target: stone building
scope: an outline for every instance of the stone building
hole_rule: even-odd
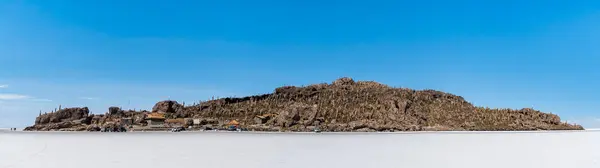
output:
[[[146,121],[149,127],[164,127],[165,122],[166,118],[165,119],[164,113],[160,113],[156,112],[158,113],[151,113],[147,114],[146,119]]]

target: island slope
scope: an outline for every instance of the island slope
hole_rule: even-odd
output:
[[[416,90],[404,88],[396,88],[370,81],[355,81],[350,78],[340,78],[329,84],[325,83],[311,85],[303,87],[287,86],[276,88],[274,93],[237,98],[225,98],[201,102],[186,106],[174,101],[165,101],[159,102],[153,107],[152,112],[165,113],[167,118],[191,118],[202,119],[202,127],[220,128],[224,127],[228,121],[235,120],[239,122],[241,127],[259,131],[311,131],[317,128],[323,131],[341,132],[400,131],[513,131],[536,130],[583,130],[583,126],[565,123],[555,114],[544,113],[530,108],[517,109],[493,109],[474,106],[459,96],[434,90]],[[103,127],[107,125],[118,123],[120,118],[133,118],[133,125],[144,125],[144,118],[150,112],[126,111],[111,107],[105,115],[89,115],[87,108],[76,108],[62,109],[52,113],[42,114],[36,119],[36,124],[25,130],[99,130],[94,127]]]

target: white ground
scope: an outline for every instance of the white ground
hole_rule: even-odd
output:
[[[234,167],[247,168],[376,168],[380,167],[391,168],[578,168],[600,168],[600,131],[524,133],[497,132],[459,133],[363,133],[299,133],[293,134],[271,133],[209,133],[205,132],[157,133],[90,133],[74,132],[58,133],[14,132],[0,131],[0,168],[116,168],[125,167],[148,168],[184,167],[228,168]]]

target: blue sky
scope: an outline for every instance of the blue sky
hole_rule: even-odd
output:
[[[517,108],[530,107],[560,115],[562,119],[579,123],[587,127],[600,127],[600,116],[598,112],[600,77],[600,1],[518,1],[514,0],[492,1],[459,0],[453,1],[430,0],[418,1],[281,1],[267,0],[245,1],[190,1],[118,0],[7,0],[0,3],[0,127],[19,127],[30,125],[39,111],[50,111],[56,107],[89,106],[94,113],[104,113],[109,106],[121,106],[125,108],[150,109],[155,102],[166,99],[190,102],[207,99],[211,97],[240,96],[270,92],[276,87],[284,85],[301,85],[331,81],[341,76],[349,76],[359,80],[375,80],[392,86],[440,90],[460,95],[478,106]]]

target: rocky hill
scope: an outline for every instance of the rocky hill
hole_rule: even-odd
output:
[[[582,126],[563,123],[557,115],[545,113],[527,108],[517,110],[513,109],[495,109],[476,107],[459,96],[447,93],[431,90],[423,90],[419,91],[405,88],[396,88],[369,81],[355,81],[350,78],[340,78],[329,84],[325,83],[311,85],[303,87],[287,86],[276,88],[273,93],[239,98],[225,98],[196,103],[192,105],[186,106],[173,101],[163,101],[156,104],[153,108],[153,112],[166,112],[168,118],[198,118],[208,121],[218,121],[217,126],[222,126],[226,121],[233,120],[239,121],[242,127],[262,131],[310,131],[316,128],[326,131],[407,131],[466,130],[475,131],[546,130],[582,130]],[[101,125],[120,117],[137,117],[135,124],[143,124],[143,113],[132,111],[119,113],[120,109],[114,109],[102,117],[88,115],[87,108],[75,108],[42,115],[37,118],[34,126],[28,128],[28,130],[52,130],[52,128],[63,127],[58,129],[73,129],[74,125],[83,131],[85,125],[94,124]],[[61,126],[48,127],[52,125],[58,125],[62,123],[72,123]]]

